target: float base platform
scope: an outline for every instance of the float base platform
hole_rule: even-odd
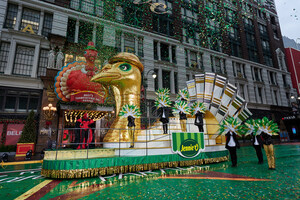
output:
[[[115,155],[115,149],[112,149],[100,148],[98,149],[81,149],[75,150],[69,149],[57,150],[51,150],[45,151],[44,161],[45,160],[62,160],[81,159],[93,158],[108,157],[114,157]]]
[[[81,178],[109,175],[119,173],[137,172],[142,171],[176,167],[180,167],[222,162],[227,161],[229,157],[227,149],[222,151],[202,152],[197,156],[193,158],[184,158],[177,154],[158,155],[121,157],[111,157],[101,158],[83,159],[71,160],[67,159],[63,160],[50,160],[44,159],[41,174],[46,177],[62,179]]]

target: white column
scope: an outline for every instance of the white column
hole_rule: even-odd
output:
[[[169,55],[170,63],[173,63],[172,52],[172,45],[167,46],[169,47],[168,52],[169,50]]]
[[[96,37],[97,29],[97,25],[98,24],[94,23],[93,30],[93,36],[92,40],[96,46]]]
[[[9,52],[7,66],[4,73],[7,75],[8,75],[12,74],[14,61],[16,49],[16,42],[13,38],[11,41]]]
[[[18,7],[18,11],[17,15],[16,22],[14,29],[15,30],[19,30],[21,22],[22,12],[22,4],[19,4]]]
[[[162,71],[161,66],[158,70],[158,88],[163,88],[162,77]]]
[[[158,60],[161,60],[161,55],[160,46],[160,42],[157,42],[157,48]]]
[[[36,44],[35,47],[34,58],[33,62],[33,66],[32,70],[31,75],[32,78],[36,78],[37,76],[38,64],[39,56],[40,48],[40,44]]]
[[[134,38],[135,50],[135,54],[138,55],[138,38],[136,35]]]
[[[75,27],[75,41],[73,42],[78,43],[79,29],[79,19],[77,19]]]
[[[42,10],[40,14],[40,18],[38,31],[38,35],[42,35],[42,32],[44,20],[44,10]]]
[[[175,91],[175,82],[174,73],[174,69],[172,69],[170,73],[170,89],[172,94],[173,94],[177,93]]]
[[[124,34],[122,31],[121,36],[121,52],[124,52],[125,49],[124,48],[125,40],[124,42],[125,38],[124,40]]]

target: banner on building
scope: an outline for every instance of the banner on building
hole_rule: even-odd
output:
[[[7,125],[7,129],[6,136],[5,145],[16,145],[22,133],[22,132],[24,125],[25,124],[9,124]]]
[[[205,149],[204,137],[204,133],[196,133],[178,132],[174,132],[176,133],[172,133],[172,150],[174,153],[178,153],[181,156],[187,158],[191,158],[196,157],[199,153]]]

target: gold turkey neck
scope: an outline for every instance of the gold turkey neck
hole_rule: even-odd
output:
[[[125,104],[136,105],[139,109],[140,105],[140,99],[141,77],[141,72],[138,66],[131,63],[132,69],[128,71],[123,71],[119,69],[120,64],[125,63],[120,61],[119,62],[108,64],[104,66],[102,71],[96,75],[90,80],[93,82],[98,82],[102,84],[111,86],[115,97],[116,107],[116,118],[114,121],[104,139],[104,142],[128,142],[130,139],[129,135],[127,131],[127,119],[122,117],[118,116],[120,110]],[[139,133],[140,125],[140,121],[138,118],[136,121],[136,131],[135,138]],[[120,134],[120,140],[118,139]]]

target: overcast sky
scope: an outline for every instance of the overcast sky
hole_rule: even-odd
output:
[[[276,7],[279,18],[280,25],[282,34],[283,35],[295,40],[298,38],[297,42],[300,43],[300,0],[275,0]]]

